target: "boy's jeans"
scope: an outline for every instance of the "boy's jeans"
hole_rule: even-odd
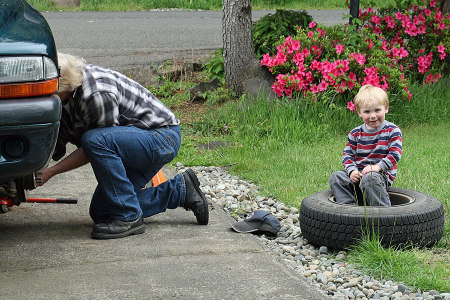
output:
[[[387,192],[388,183],[384,174],[377,172],[370,172],[364,175],[360,180],[359,185],[352,182],[344,169],[333,173],[330,178],[329,182],[337,203],[345,204],[356,205],[355,195],[356,195],[358,191],[361,191],[365,200],[366,205],[373,206],[391,206],[389,195]]]
[[[112,218],[124,221],[133,220],[141,216],[148,217],[164,211],[168,208],[173,209],[184,205],[186,191],[183,176],[179,175],[155,187],[143,188],[157,173],[163,166],[175,158],[181,145],[181,136],[179,126],[167,126],[146,130],[135,127],[116,126],[89,130],[82,137],[82,145],[84,152],[91,164],[98,183],[90,204],[90,215],[95,223]]]

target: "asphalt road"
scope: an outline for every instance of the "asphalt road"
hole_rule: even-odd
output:
[[[141,11],[139,12],[44,12],[43,14],[49,23],[55,38],[58,51],[72,54],[83,57],[87,62],[122,71],[160,63],[167,60],[186,59],[195,60],[207,57],[215,50],[222,47],[222,11]],[[344,13],[348,13],[348,10],[313,10],[308,12],[317,23],[321,23],[327,26],[345,22],[342,18]],[[252,11],[252,18],[256,20],[269,13],[274,13],[274,11]]]

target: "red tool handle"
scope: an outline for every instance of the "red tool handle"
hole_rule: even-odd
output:
[[[27,202],[36,203],[56,203],[73,204],[77,204],[77,199],[68,199],[60,198],[62,199],[52,198],[28,198]]]

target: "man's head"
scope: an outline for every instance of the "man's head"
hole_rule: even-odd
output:
[[[363,85],[360,89],[354,100],[355,107],[357,111],[359,116],[362,118],[368,129],[376,129],[384,122],[385,118],[385,114],[387,114],[389,109],[389,102],[388,97],[385,91],[380,88],[369,85]]]
[[[61,74],[59,81],[59,87],[55,94],[60,98],[63,105],[67,104],[76,88],[77,88],[82,84],[83,80],[84,60],[80,59],[68,54],[58,53],[58,63],[60,68]]]
[[[58,53],[58,61],[61,72],[61,76],[59,80],[59,88],[56,94],[61,94],[69,92],[72,93],[82,84],[83,80],[84,61],[81,59],[68,54]]]

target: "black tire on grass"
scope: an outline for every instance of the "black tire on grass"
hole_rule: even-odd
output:
[[[420,247],[431,246],[442,238],[444,227],[444,215],[443,204],[437,199],[429,195],[413,190],[397,188],[389,188],[388,192],[391,199],[392,207],[354,206],[336,203],[331,190],[325,190],[314,194],[302,200],[300,211],[300,225],[303,237],[313,244],[339,250],[346,248],[362,237],[362,233],[376,233],[380,236],[382,245],[403,246],[413,245]]]

